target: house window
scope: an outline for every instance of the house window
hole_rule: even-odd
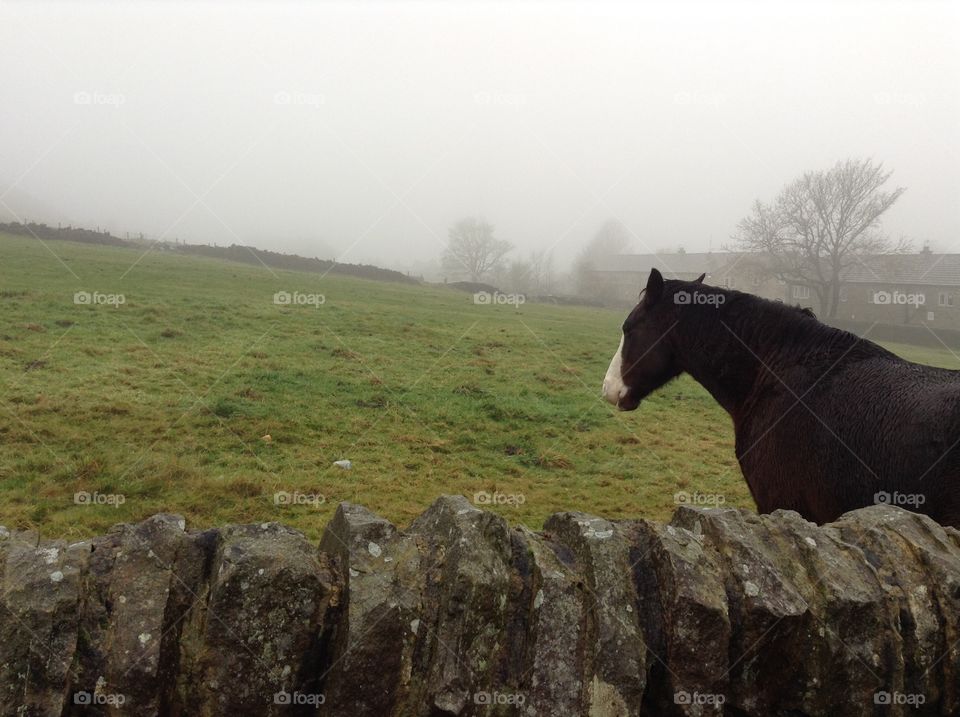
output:
[[[794,285],[792,288],[792,298],[800,300],[809,299],[810,297],[810,289],[808,286],[804,286]]]
[[[938,302],[939,306],[948,307],[954,306],[954,302],[955,298],[954,295],[946,292],[939,292],[938,295]]]
[[[847,302],[849,297],[848,294],[848,287],[845,286],[841,286],[839,292],[839,298],[841,302]]]

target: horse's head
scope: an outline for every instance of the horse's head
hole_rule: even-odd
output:
[[[610,364],[603,382],[602,392],[605,399],[622,410],[635,410],[643,398],[682,372],[667,335],[677,323],[678,303],[666,295],[664,279],[658,269],[652,269],[646,287],[641,294],[640,299],[623,324],[620,344]],[[702,283],[705,276],[701,275],[696,283]]]

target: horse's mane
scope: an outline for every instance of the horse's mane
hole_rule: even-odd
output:
[[[761,341],[791,347],[816,349],[819,354],[836,352],[852,359],[880,356],[896,358],[894,354],[865,338],[821,322],[811,309],[768,299],[733,289],[696,285],[685,282],[677,282],[689,290],[699,289],[724,294],[725,300],[719,310],[708,307],[696,313],[697,330],[705,330],[707,322],[715,324],[718,316],[732,332],[741,337],[758,337]],[[710,311],[720,311],[711,317]]]

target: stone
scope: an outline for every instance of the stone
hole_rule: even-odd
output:
[[[551,516],[541,532],[510,527],[501,516],[477,509],[463,496],[442,496],[404,531],[359,505],[341,504],[317,547],[298,532],[273,522],[190,531],[181,516],[162,514],[73,544],[0,528],[0,714],[57,716],[87,714],[192,715],[523,715],[562,714],[611,717],[648,715],[943,715],[960,713],[960,532],[896,507],[882,504],[848,513],[832,524],[817,526],[786,510],[763,516],[743,510],[681,507],[667,524],[646,520],[611,520],[572,511]]]

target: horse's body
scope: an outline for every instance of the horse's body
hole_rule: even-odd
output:
[[[734,420],[737,458],[760,512],[789,508],[816,522],[825,523],[854,508],[885,502],[930,515],[940,523],[960,527],[960,372],[911,363],[867,340],[818,322],[809,312],[735,291],[705,286],[698,282],[665,281],[654,269],[643,298],[624,323],[624,337],[604,382],[604,397],[624,410],[634,410],[645,395],[686,371],[714,396]]]

